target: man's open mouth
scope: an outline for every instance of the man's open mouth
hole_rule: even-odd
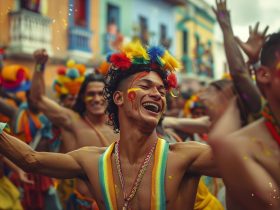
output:
[[[155,113],[159,113],[161,109],[161,108],[158,104],[150,102],[145,102],[144,104],[143,102],[143,107],[147,110]]]

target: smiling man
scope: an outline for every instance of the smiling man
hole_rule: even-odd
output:
[[[48,59],[48,55],[46,51],[41,49],[34,52],[34,57],[36,65],[33,77],[33,83],[31,87],[31,99],[34,105],[49,118],[52,123],[60,130],[60,138],[61,142],[60,151],[64,153],[68,152],[87,146],[91,146],[104,147],[109,145],[114,141],[118,139],[118,137],[113,131],[111,127],[106,124],[107,118],[105,112],[107,104],[103,96],[103,90],[105,85],[103,75],[91,74],[87,75],[80,88],[76,101],[73,106],[73,110],[64,107],[54,102],[45,95],[45,83],[43,78],[45,65]],[[76,183],[76,188],[74,194],[71,195],[72,201],[78,205],[82,204],[92,210],[91,205],[92,196],[85,183],[78,179]]]
[[[157,138],[156,127],[166,107],[166,93],[176,86],[176,79],[173,72],[178,66],[176,61],[167,51],[157,47],[152,47],[147,50],[138,43],[128,45],[119,53],[112,55],[110,59],[111,65],[106,81],[105,90],[105,97],[108,102],[108,114],[116,132],[120,132],[120,140],[112,144],[107,148],[85,147],[66,154],[43,153],[35,152],[27,146],[4,132],[0,136],[0,152],[26,170],[51,176],[63,178],[79,177],[85,180],[96,200],[100,209],[193,209],[199,179],[201,175],[216,176],[218,173],[212,159],[211,149],[206,145],[194,142],[182,143],[176,143],[169,146],[165,140]]]

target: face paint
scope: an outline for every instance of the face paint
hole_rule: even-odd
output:
[[[134,105],[133,102],[136,98],[136,91],[140,90],[140,88],[131,88],[127,90],[127,95],[128,93],[127,97],[128,95],[128,99],[131,103],[132,109],[134,109]]]
[[[140,74],[136,76],[131,83],[131,87],[130,85],[131,88],[134,82],[139,80],[149,74],[149,72],[140,72],[142,73],[138,73]]]
[[[85,98],[85,102],[87,102],[93,100],[93,97],[91,96],[86,96]]]
[[[136,91],[141,90],[141,88],[131,88],[127,90],[128,98],[131,102],[132,101],[135,100],[136,96]]]
[[[133,109],[135,108],[136,110],[136,107],[134,107],[133,102],[135,100],[136,96],[135,90],[136,91],[140,90],[140,88],[132,88],[133,85],[135,81],[136,81],[144,77],[149,73],[147,72],[141,72],[140,74],[135,77],[131,83],[130,87],[127,91],[129,101],[131,102],[132,108]]]

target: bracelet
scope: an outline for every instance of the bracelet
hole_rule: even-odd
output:
[[[45,64],[36,64],[35,67],[35,71],[39,72],[43,72],[45,69]]]
[[[6,128],[7,124],[8,123],[4,123],[0,122],[0,134],[2,134],[3,130]]]

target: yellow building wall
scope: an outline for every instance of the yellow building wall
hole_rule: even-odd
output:
[[[68,24],[68,0],[58,0],[60,1],[54,0],[48,0],[48,11],[47,16],[51,18],[52,20],[52,47],[54,55],[54,56],[59,57],[63,57],[60,55],[65,55],[67,52],[68,38],[67,34]]]
[[[52,19],[51,27],[52,29],[52,43],[53,57],[59,58],[63,58],[67,55],[68,39],[68,33],[67,35],[69,21],[68,23],[68,8],[69,10],[68,0],[47,0],[47,10],[46,16]],[[0,25],[1,29],[0,36],[0,46],[8,46],[9,44],[10,27],[9,24],[9,17],[8,13],[13,9],[14,4],[14,0],[0,0]],[[99,0],[91,0],[90,5],[91,5],[90,14],[90,29],[94,32],[89,44],[93,52],[93,53],[101,51],[99,45],[100,41],[98,36],[99,32],[99,22],[100,10],[99,12],[100,5]],[[61,64],[54,63],[50,58],[46,66],[45,74],[44,75],[47,93],[51,97],[55,97],[55,93],[52,89],[52,85],[53,81],[56,77],[56,70]],[[4,60],[4,65],[19,64],[26,66],[30,71],[32,76],[34,66],[34,62],[32,58],[15,58],[8,58]]]
[[[59,5],[57,0],[48,0],[48,15],[53,21],[52,26],[53,32],[52,30],[53,38],[53,51],[55,56],[60,57],[60,55],[67,53],[68,39],[67,31],[69,23],[68,18],[69,9],[68,0],[59,0]],[[93,53],[100,52],[100,47],[99,45],[100,41],[98,36],[99,32],[99,22],[100,11],[99,9],[100,5],[99,0],[90,0],[90,29],[93,33],[92,37],[89,43],[91,49]]]
[[[91,30],[93,31],[93,35],[90,44],[91,48],[94,55],[97,53],[100,53],[101,49],[100,42],[101,44],[101,41],[99,35],[100,26],[100,22],[99,18],[100,18],[102,14],[100,14],[100,0],[91,0],[91,19],[90,17],[91,25]]]
[[[6,46],[9,42],[9,33],[10,35],[9,28],[9,15],[10,10],[12,10],[14,2],[13,0],[8,0],[10,1],[4,0],[0,0],[0,46]]]
[[[192,18],[194,19],[189,20],[184,23],[184,28],[187,30],[188,34],[188,41],[187,45],[188,49],[188,55],[191,60],[194,61],[195,56],[196,42],[196,34],[199,35],[200,39],[200,43],[205,44],[207,44],[210,40],[213,44],[214,38],[214,24],[210,22],[206,19],[198,14],[197,14]],[[183,36],[182,29],[177,29],[176,35],[176,39],[175,56],[180,59],[182,59],[184,55],[183,54]],[[176,20],[178,24],[183,18],[183,17],[180,13],[176,14]]]
[[[189,35],[189,39],[188,46],[189,44],[188,52],[188,56],[189,54],[192,59],[195,57],[195,50],[196,44],[195,35],[198,34],[200,38],[200,42],[204,44],[207,44],[208,40],[213,41],[214,37],[214,34],[198,24],[192,21],[186,23],[186,27],[188,28]]]

